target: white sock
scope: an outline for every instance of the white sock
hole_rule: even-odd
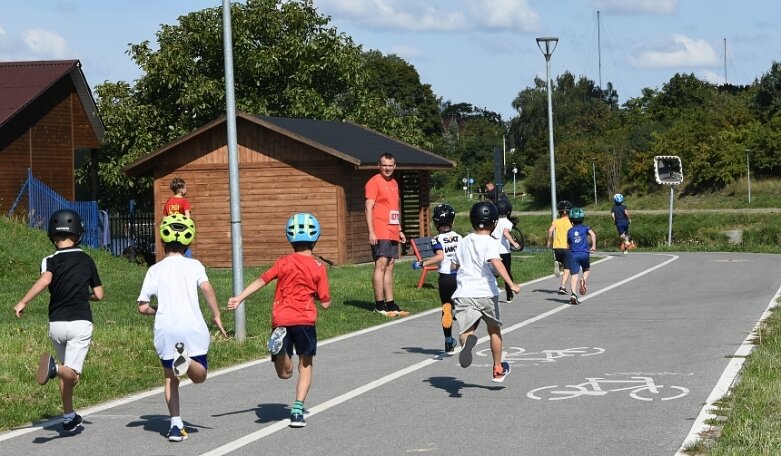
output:
[[[183,428],[183,422],[180,416],[172,416],[171,419],[171,427],[178,426],[180,429]]]
[[[76,413],[74,412],[76,411],[71,411],[73,412],[64,413],[63,416],[64,421],[68,422],[75,418]]]

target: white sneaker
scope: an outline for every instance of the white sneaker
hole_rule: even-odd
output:
[[[268,350],[271,355],[277,355],[281,350],[283,346],[283,342],[286,335],[286,328],[281,326],[274,329],[271,336],[268,341],[267,346]]]
[[[180,342],[175,344],[175,351],[172,366],[173,371],[176,376],[182,376],[186,374],[189,368],[191,360],[182,342]]]
[[[555,277],[560,277],[561,272],[560,271],[560,267],[559,262],[554,260],[554,268],[553,273]]]

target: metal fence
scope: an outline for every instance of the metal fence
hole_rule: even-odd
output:
[[[106,237],[110,240],[105,247],[115,256],[123,256],[132,261],[141,262],[151,265],[155,263],[155,232],[157,228],[154,219],[154,213],[131,212],[120,214],[108,214],[109,235]]]

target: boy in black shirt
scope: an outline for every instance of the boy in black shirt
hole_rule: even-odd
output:
[[[70,210],[58,210],[49,218],[48,235],[56,248],[55,253],[43,259],[41,266],[41,276],[14,308],[17,317],[21,317],[28,303],[48,287],[50,293],[49,312],[49,335],[61,364],[57,364],[54,358],[48,353],[42,354],[36,376],[37,382],[42,385],[55,377],[60,376],[60,391],[63,408],[63,431],[73,432],[82,425],[82,417],[73,411],[73,389],[78,382],[91,340],[93,327],[90,301],[98,301],[103,298],[104,292],[94,260],[77,246],[84,232],[83,222],[79,214]]]

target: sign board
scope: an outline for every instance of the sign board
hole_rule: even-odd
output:
[[[681,161],[678,156],[656,156],[654,159],[654,167],[656,182],[663,185],[677,185],[682,183],[683,179],[683,173]]]

